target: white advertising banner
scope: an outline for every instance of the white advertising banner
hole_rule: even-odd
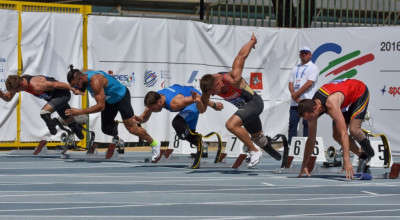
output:
[[[257,35],[258,43],[247,59],[243,76],[249,84],[252,78],[253,87],[264,99],[265,109],[261,117],[264,127],[264,133],[271,135],[287,132],[288,114],[288,101],[290,97],[286,92],[289,74],[281,74],[289,70],[280,70],[279,62],[288,61],[294,65],[297,52],[292,55],[287,52],[296,42],[298,30],[279,31],[279,29],[264,29],[253,27],[241,27],[205,24],[199,22],[143,18],[121,17],[89,16],[88,29],[88,65],[90,69],[102,70],[106,72],[112,70],[115,77],[128,87],[131,93],[132,105],[136,115],[140,115],[144,109],[143,99],[147,92],[152,90],[156,91],[174,84],[191,85],[199,89],[199,80],[203,74],[230,71],[235,57],[243,45],[249,41],[253,32]],[[225,141],[229,134],[224,124],[237,109],[232,105],[215,96],[212,101],[223,101],[225,109],[220,113],[210,109],[200,116],[197,131],[204,134],[214,131],[220,133]],[[160,113],[153,114],[148,122],[142,125],[151,135],[158,140],[169,140],[172,129],[171,122],[176,114],[164,110]],[[119,135],[126,141],[137,141],[137,137],[128,133],[123,126],[119,126]],[[99,114],[91,117],[91,128],[101,135]],[[96,141],[110,141],[111,137],[96,135]],[[90,105],[96,104],[94,99],[90,99]]]
[[[54,13],[21,12],[22,26],[22,40],[21,50],[23,61],[23,70],[22,74],[50,76],[61,82],[67,82],[68,64],[74,64],[81,67],[83,62],[82,53],[82,14],[76,14]],[[60,132],[57,135],[51,136],[45,123],[40,116],[40,111],[46,103],[46,101],[38,98],[26,92],[22,92],[21,111],[21,141],[37,141],[42,139],[53,140],[59,140]],[[81,108],[81,96],[76,96],[71,93],[72,98],[69,103],[72,107]],[[53,113],[52,117],[58,117],[57,113]]]
[[[309,46],[313,53],[312,59],[321,71],[318,81],[318,87],[335,78],[355,78],[365,82],[369,89],[370,95],[369,111],[373,118],[362,127],[375,133],[383,133],[388,137],[393,151],[400,152],[400,139],[396,133],[396,119],[400,110],[400,85],[399,68],[397,62],[400,52],[399,29],[394,27],[286,29],[231,26],[205,24],[200,22],[145,18],[98,16],[89,16],[88,25],[88,68],[98,70],[113,71],[113,76],[130,89],[132,105],[136,115],[140,115],[144,109],[143,99],[147,92],[152,90],[156,91],[174,84],[191,85],[199,89],[199,80],[204,74],[230,71],[234,60],[241,47],[250,40],[252,32],[256,35],[258,43],[247,59],[243,72],[243,77],[264,100],[264,111],[261,115],[264,133],[273,136],[277,134],[287,135],[290,99],[288,84],[291,69],[299,62],[298,49],[303,46]],[[76,14],[22,12],[22,42],[21,46],[23,67],[23,74],[52,76],[65,83],[68,64],[73,64],[76,68],[83,69],[82,42],[82,15]],[[5,80],[9,74],[17,74],[18,64],[17,50],[18,28],[18,12],[11,10],[0,10],[2,31],[0,33],[0,90],[5,91]],[[21,141],[37,141],[41,139],[58,140],[60,134],[51,137],[39,114],[40,110],[46,102],[27,93],[22,93],[21,112]],[[237,109],[215,95],[211,100],[225,104],[221,113],[210,109],[200,116],[197,131],[204,134],[214,131],[220,133],[225,142],[230,135],[224,124]],[[143,125],[151,136],[161,141],[168,141],[173,131],[171,121],[176,114],[164,110],[157,114],[153,114],[150,120]],[[18,100],[16,96],[11,102],[2,102],[0,121],[0,140],[16,140],[16,114],[14,110]],[[332,133],[331,119],[327,116],[321,116],[318,125],[318,136],[323,138],[326,145],[338,146],[331,137]],[[90,115],[90,128],[96,132],[96,141],[107,142],[112,139],[101,132],[100,113]],[[127,142],[138,141],[138,137],[129,133],[124,126],[119,125],[119,136]],[[72,95],[71,107],[81,108],[81,99],[86,97]],[[89,96],[89,105],[95,105],[95,100]]]
[[[300,44],[309,46],[313,51],[312,58],[321,71],[318,81],[318,86],[321,86],[331,80],[338,78],[353,78],[361,80],[367,85],[370,95],[370,99],[368,109],[372,116],[371,120],[363,123],[362,127],[376,134],[382,133],[386,135],[391,145],[392,151],[400,152],[400,137],[397,132],[400,109],[400,69],[399,65],[400,53],[400,42],[398,37],[400,33],[399,27],[369,27],[367,28],[335,28],[313,29],[304,29],[300,38]],[[339,146],[332,138],[332,119],[328,116],[321,116],[318,125],[318,136],[322,136],[327,146]]]
[[[17,50],[18,40],[18,12],[13,10],[0,10],[0,26],[1,28],[0,35],[0,90],[3,92],[7,92],[5,84],[8,75],[13,74],[17,74],[18,68],[18,54]],[[10,102],[6,102],[0,98],[0,141],[16,141],[17,131],[16,106],[18,102],[18,95],[16,95]]]

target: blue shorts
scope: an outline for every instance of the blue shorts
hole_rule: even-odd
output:
[[[194,103],[190,105],[181,110],[179,114],[178,115],[185,119],[185,120],[187,124],[191,130],[196,130],[197,122],[198,122],[199,114],[200,114],[197,108],[196,103]]]

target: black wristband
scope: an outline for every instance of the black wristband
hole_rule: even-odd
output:
[[[216,109],[214,108],[216,108],[216,103],[214,101],[212,108]]]

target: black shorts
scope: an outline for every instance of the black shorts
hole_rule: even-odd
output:
[[[354,103],[350,105],[349,109],[347,111],[343,112],[343,114],[346,124],[349,124],[351,120],[358,119],[364,119],[366,114],[369,102],[369,92],[367,87],[365,87],[365,90],[362,96],[359,97]],[[333,124],[334,125],[335,125],[334,121]]]
[[[344,112],[343,114],[346,121],[346,123],[350,123],[350,120],[359,119],[360,119],[364,120],[367,110],[369,102],[369,92],[367,87],[365,87],[365,91],[364,91],[363,95],[358,98],[355,103],[354,103],[349,107],[348,111]]]
[[[55,89],[52,93],[51,98],[47,99],[45,99],[52,108],[56,111],[64,107],[65,105],[69,105],[68,102],[69,102],[71,98],[71,94],[69,90]]]
[[[129,90],[127,87],[126,92],[126,93],[122,100],[116,103],[111,104],[106,102],[105,104],[105,108],[101,113],[101,118],[102,124],[114,123],[114,120],[118,112],[120,113],[123,120],[128,119],[134,116],[134,112],[132,107],[131,104],[131,99]]]
[[[262,112],[264,108],[264,103],[262,99],[259,95],[255,94],[253,99],[245,104],[244,106],[236,111],[235,114],[241,118],[244,128],[251,134],[257,133],[261,131],[262,131],[262,124],[259,116]]]
[[[71,98],[71,94],[69,90],[58,89],[54,89],[52,93],[51,98],[47,99],[44,100],[48,101],[48,103],[53,109],[53,110],[57,112],[61,118],[65,120],[66,119],[69,117],[65,115],[65,110],[71,108],[69,104],[69,102]]]

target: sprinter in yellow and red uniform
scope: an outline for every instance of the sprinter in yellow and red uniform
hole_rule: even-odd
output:
[[[374,151],[361,128],[361,124],[366,114],[369,101],[369,94],[367,86],[361,81],[354,79],[341,79],[332,81],[322,86],[315,94],[312,99],[304,99],[299,104],[298,110],[299,116],[307,120],[309,124],[309,132],[303,159],[302,169],[300,175],[306,174],[310,176],[307,166],[308,161],[315,145],[317,129],[317,119],[324,113],[328,114],[333,120],[333,138],[341,145],[343,152],[343,161],[344,159],[343,169],[346,173],[346,178],[351,179],[354,173],[349,154],[350,149],[354,153],[360,157],[357,169],[357,173],[368,172],[366,165],[374,155]],[[356,145],[355,140],[359,143],[361,148]],[[350,135],[346,132],[349,127]]]

